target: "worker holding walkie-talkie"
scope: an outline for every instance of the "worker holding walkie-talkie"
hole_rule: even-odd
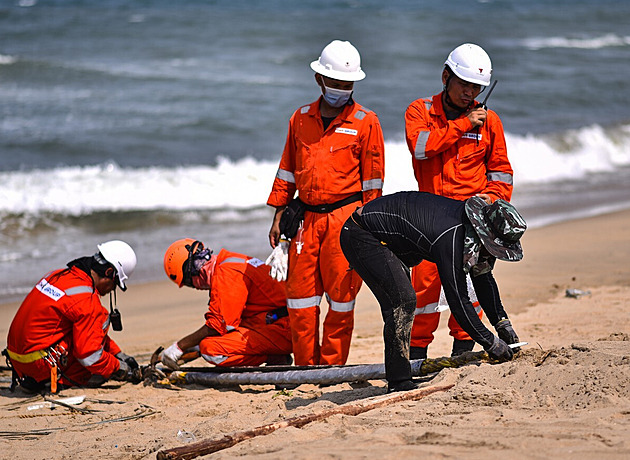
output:
[[[508,158],[502,124],[497,114],[487,108],[488,99],[497,82],[490,86],[492,70],[491,60],[485,51],[478,45],[467,43],[454,48],[446,60],[442,75],[443,91],[431,98],[419,99],[411,103],[405,114],[406,140],[412,156],[414,172],[420,190],[464,201],[473,196],[479,196],[489,204],[498,199],[509,201],[512,193],[513,172]],[[412,270],[412,279],[417,299],[417,304],[411,338],[411,359],[426,358],[427,349],[439,324],[441,283],[434,263],[424,261]],[[451,316],[449,323],[450,334],[454,338],[452,356],[474,349],[474,342]],[[482,313],[478,303],[472,299],[480,318]],[[483,103],[476,99],[484,92]],[[494,278],[490,277],[488,283],[494,283]]]

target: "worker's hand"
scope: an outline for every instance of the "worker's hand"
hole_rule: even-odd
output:
[[[274,216],[270,230],[269,235],[269,240],[271,248],[276,248],[281,239],[280,222],[283,214],[286,207],[282,205],[281,207],[277,207]]]
[[[285,239],[281,239],[278,245],[273,250],[269,257],[267,258],[265,263],[271,267],[270,272],[270,276],[278,281],[285,281],[287,277],[288,265],[288,261],[289,241]]]
[[[178,370],[179,366],[176,362],[182,357],[183,353],[175,341],[171,346],[161,352],[159,356],[160,361],[168,368],[174,370]]]
[[[492,345],[488,348],[486,348],[486,352],[491,359],[501,362],[510,361],[513,357],[513,351],[507,344],[507,343],[500,338],[494,335],[494,341]]]
[[[502,318],[495,326],[495,328],[499,337],[500,338],[509,345],[510,344],[514,344],[520,342],[520,341],[511,324],[510,320],[506,318]],[[520,351],[520,346],[516,348],[511,348],[514,353]]]
[[[487,203],[485,204],[491,205],[492,203],[492,199],[489,194],[479,193],[475,195],[475,196],[479,197],[485,201]]]
[[[487,115],[487,110],[482,107],[475,107],[468,111],[467,116],[471,123],[473,128],[481,127],[484,123],[486,119]]]
[[[119,369],[111,375],[111,379],[119,381],[127,381],[136,384],[142,381],[142,373],[139,367],[134,369],[132,369],[124,360],[119,360]]]
[[[132,370],[139,368],[139,366],[135,358],[126,354],[121,351],[117,354],[115,355],[118,359],[127,363]]]

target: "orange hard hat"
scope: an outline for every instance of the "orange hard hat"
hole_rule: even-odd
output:
[[[197,241],[191,238],[185,238],[176,241],[170,245],[165,254],[164,259],[164,268],[167,276],[181,288],[183,286],[184,274],[184,265],[189,259],[191,249]]]

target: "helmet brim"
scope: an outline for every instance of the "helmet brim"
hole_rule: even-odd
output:
[[[310,66],[313,71],[326,77],[342,81],[349,81],[351,82],[363,80],[367,75],[359,68],[353,72],[343,72],[330,69],[324,66],[317,60],[312,62],[311,62]]]

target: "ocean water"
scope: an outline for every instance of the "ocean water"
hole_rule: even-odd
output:
[[[416,188],[404,139],[404,110],[413,99],[439,93],[442,64],[453,47],[465,42],[479,43],[490,53],[497,85],[487,105],[501,115],[515,177],[514,201],[532,227],[630,207],[630,107],[628,103],[630,59],[630,2],[607,0],[544,1],[494,0],[289,1],[240,1],[0,0],[0,301],[19,300],[46,271],[59,267],[75,257],[93,253],[97,243],[117,237],[129,242],[138,252],[139,266],[131,281],[163,280],[162,259],[165,248],[178,237],[196,237],[218,249],[222,247],[264,258],[270,251],[266,238],[273,211],[265,206],[285,140],[288,118],[296,108],[319,97],[309,64],[332,39],[350,40],[360,51],[367,78],[355,85],[355,100],[379,114],[386,142],[386,193]]]

